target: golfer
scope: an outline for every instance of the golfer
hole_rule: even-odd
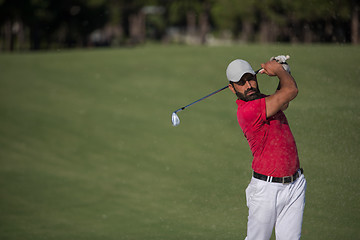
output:
[[[284,69],[283,65],[274,60],[261,64],[262,69],[261,73],[271,76],[276,76],[279,80],[278,88],[274,94],[267,96],[261,93],[259,89],[256,75],[249,63],[243,60],[238,59],[231,62],[227,67],[226,74],[229,81],[229,88],[237,97],[237,114],[238,122],[249,144],[253,157],[252,164],[253,176],[246,190],[246,200],[249,211],[247,227],[247,240],[269,240],[275,227],[276,240],[287,240],[300,239],[305,199],[306,181],[300,167],[296,144],[288,123],[283,111],[287,109],[290,101],[296,97],[298,92],[296,82],[289,72]]]

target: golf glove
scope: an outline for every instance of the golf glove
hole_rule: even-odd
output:
[[[272,57],[271,56],[270,61],[274,60],[281,64],[282,64],[283,68],[289,73],[290,73],[290,67],[287,63],[286,60],[287,60],[291,57],[288,55],[278,55],[280,56]]]

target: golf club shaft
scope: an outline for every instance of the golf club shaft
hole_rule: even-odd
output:
[[[173,112],[176,113],[179,111],[181,111],[190,106],[207,98],[229,87],[228,86],[228,85],[224,87],[209,94],[189,104],[181,108],[180,108]],[[262,68],[255,71],[255,74],[258,74],[262,69]]]
[[[179,111],[183,110],[188,107],[194,104],[207,98],[229,87],[227,86],[226,86],[222,88],[213,92],[206,96],[204,96],[204,97],[197,100],[192,103],[190,103],[190,104],[176,110],[175,113]]]

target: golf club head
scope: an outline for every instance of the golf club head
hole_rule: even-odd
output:
[[[178,126],[180,124],[180,120],[177,114],[175,113],[177,112],[173,112],[172,115],[172,122],[173,126]]]

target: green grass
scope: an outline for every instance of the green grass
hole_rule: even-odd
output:
[[[0,240],[25,239],[84,239],[175,240],[244,239],[246,235],[247,210],[244,191],[251,177],[251,152],[237,123],[235,97],[228,91],[222,92],[179,113],[181,123],[177,128],[171,127],[171,112],[227,84],[225,70],[228,63],[235,58],[245,58],[256,68],[270,57],[279,54],[291,54],[289,62],[300,91],[286,113],[298,146],[301,162],[308,182],[302,239],[360,239],[359,176],[360,110],[359,103],[360,81],[360,48],[352,46],[320,45],[241,45],[230,47],[147,46],[129,49],[63,51],[43,53],[0,54]],[[272,94],[277,85],[276,79],[260,75],[259,82],[261,91]]]

